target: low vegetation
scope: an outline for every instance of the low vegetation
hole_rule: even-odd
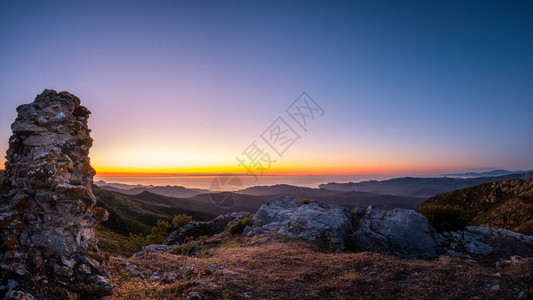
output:
[[[251,219],[251,218],[247,217],[249,218],[245,218],[233,224],[229,227],[227,231],[232,234],[242,234],[245,228],[246,227],[250,225]]]
[[[352,284],[356,284],[359,283],[360,279],[360,275],[359,272],[353,271],[351,275],[351,282]]]
[[[196,240],[191,240],[177,246],[172,249],[172,253],[178,255],[188,256],[201,258],[205,258],[209,257],[213,255],[213,250],[208,247],[205,244],[207,237],[200,237]]]
[[[146,246],[152,244],[162,244],[168,236],[171,231],[176,230],[183,225],[188,224],[188,220],[194,221],[192,217],[185,214],[174,216],[172,224],[164,220],[158,220],[148,235],[130,233],[128,237],[117,233],[101,225],[97,226],[95,230],[97,236],[99,240],[98,244],[101,249],[115,256],[123,256],[128,257],[137,252],[141,251],[143,246]],[[174,226],[175,223],[178,226]]]
[[[182,215],[176,215],[172,220],[172,226],[177,229],[191,222],[193,222],[195,221],[192,216],[191,216],[184,214],[180,214]]]
[[[177,201],[177,199],[157,195],[151,200],[149,192],[142,195],[126,195],[101,189],[93,184],[92,189],[97,199],[97,206],[104,208],[109,212],[109,219],[96,227],[95,232],[99,240],[98,244],[101,249],[113,255],[128,257],[142,249],[145,245],[163,243],[170,232],[179,228],[184,225],[197,220],[205,221],[213,219],[214,215],[186,210],[170,206],[168,204]]]
[[[157,224],[157,225],[153,227],[150,234],[146,236],[146,243],[149,244],[162,244],[168,236],[170,232],[168,232],[171,227],[171,226],[167,221],[159,220],[158,219]]]
[[[100,225],[95,228],[95,233],[98,240],[98,244],[99,248],[109,253],[114,256],[130,256],[136,252],[141,248],[136,246],[131,246],[131,243],[135,240],[129,238],[125,236],[112,231]]]
[[[304,198],[299,201],[299,205],[297,206],[300,206],[310,204],[314,202],[315,201],[305,198]]]
[[[196,243],[188,242],[190,243],[185,243],[181,245],[178,245],[172,249],[172,253],[177,255],[181,255],[188,256],[195,252],[197,247]]]
[[[533,180],[507,180],[498,182],[488,183],[435,196],[419,204],[415,209],[426,216],[431,224],[440,231],[446,231],[458,229],[467,225],[483,226],[506,229],[533,236]]]

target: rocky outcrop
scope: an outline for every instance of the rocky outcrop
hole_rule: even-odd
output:
[[[486,257],[490,254],[496,257],[508,257],[512,255],[533,256],[533,237],[517,233],[507,230],[473,226],[469,226],[464,230],[439,234],[435,230],[424,216],[413,210],[405,209],[383,210],[378,208],[356,209],[353,214],[339,206],[316,201],[310,202],[299,202],[297,198],[279,197],[270,200],[262,206],[251,221],[251,225],[244,230],[244,234],[251,236],[271,232],[283,235],[311,240],[326,240],[336,245],[337,249],[350,248],[351,250],[376,252],[395,255],[406,258],[429,259],[444,255],[467,258],[481,258]]]
[[[251,216],[251,213],[242,211],[244,212],[235,212],[219,216],[211,221],[192,222],[183,226],[169,235],[164,243],[167,245],[179,245],[189,238],[196,238],[202,236],[211,236],[225,231],[233,224],[243,219]]]
[[[490,256],[499,257],[508,257],[514,255],[533,256],[533,237],[502,229],[474,226],[469,226],[462,230],[438,234],[425,217],[415,211],[406,209],[397,209],[386,211],[376,208],[370,208],[363,212],[356,213],[356,223],[358,227],[350,236],[350,240],[358,250],[378,252],[388,254],[392,254],[407,258],[418,258],[425,259],[434,258],[441,255],[445,255],[454,257],[484,259]]]
[[[258,210],[251,222],[252,226],[245,229],[245,234],[254,233],[261,233],[275,231],[279,234],[311,240],[322,240],[331,243],[338,249],[343,249],[346,237],[352,229],[352,217],[349,211],[339,206],[317,201],[309,203],[304,202],[300,203],[298,199],[287,197],[281,197],[270,200]]]
[[[436,232],[424,216],[412,210],[406,209],[383,210],[378,208],[368,208],[364,214],[359,213],[359,217],[358,228],[352,233],[351,237],[357,248],[361,250],[392,254],[408,258],[431,258],[436,257],[439,251],[436,241],[437,236]]]
[[[67,92],[58,93],[52,90],[47,90],[37,96],[33,103],[17,107],[18,116],[12,126],[13,134],[9,141],[4,183],[0,199],[0,266],[2,270],[0,298],[33,299],[61,299],[100,298],[111,294],[112,290],[105,266],[107,258],[98,250],[93,230],[94,226],[107,217],[107,211],[95,206],[96,200],[91,190],[95,170],[91,167],[88,155],[92,142],[87,124],[90,111],[80,104],[79,98]]]
[[[503,229],[499,229],[475,226],[469,226],[462,230],[451,232],[446,232],[438,235],[437,242],[443,250],[446,255],[454,257],[461,257],[466,258],[479,257],[491,254],[495,254],[506,258],[512,255],[533,256],[533,236],[529,236]]]

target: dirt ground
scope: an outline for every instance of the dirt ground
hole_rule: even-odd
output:
[[[115,286],[115,293],[111,299],[184,299],[190,295],[192,300],[197,295],[204,299],[515,299],[520,292],[533,290],[533,260],[526,258],[518,262],[501,264],[472,262],[465,259],[445,257],[427,261],[404,259],[394,256],[368,252],[356,253],[327,253],[309,242],[286,238],[249,241],[239,238],[218,241],[218,246],[210,257],[201,258],[163,253],[150,253],[136,258],[111,260],[111,271]],[[212,271],[204,272],[213,263],[224,268]]]

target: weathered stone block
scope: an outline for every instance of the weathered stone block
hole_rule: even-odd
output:
[[[81,105],[79,98],[67,92],[58,93],[52,90],[47,90],[38,95],[33,103],[19,106],[17,118],[11,127],[13,131],[8,150],[4,186],[0,195],[0,267],[7,276],[0,276],[0,284],[9,288],[0,291],[0,298],[33,299],[90,299],[104,297],[112,293],[112,287],[105,266],[108,258],[99,252],[93,230],[94,226],[107,217],[107,212],[95,206],[96,200],[91,189],[94,171],[89,162],[88,151],[92,144],[87,125],[89,110]],[[17,285],[7,285],[13,282]]]

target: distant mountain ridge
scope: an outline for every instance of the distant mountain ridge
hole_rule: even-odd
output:
[[[209,193],[209,190],[192,188],[186,188],[182,186],[155,186],[151,185],[147,186],[137,185],[130,185],[118,183],[108,183],[104,181],[98,181],[94,183],[101,188],[108,191],[117,192],[124,194],[131,195],[135,195],[141,193],[145,191],[169,197],[185,198],[189,198],[200,194]]]
[[[284,184],[269,186],[255,186],[235,192],[232,196],[232,192],[211,192],[208,190],[194,189],[190,189],[180,186],[130,186],[123,184],[110,184],[100,181],[100,188],[107,191],[137,197],[144,195],[151,195],[152,198],[156,199],[160,196],[173,198],[172,202],[180,208],[205,212],[212,214],[223,214],[228,212],[241,210],[253,213],[263,204],[269,199],[278,196],[292,196],[302,198],[309,198],[343,206],[350,209],[354,207],[365,207],[372,205],[382,208],[413,208],[426,198],[414,196],[388,195],[379,193],[343,191],[302,187]],[[240,201],[236,206],[229,208],[224,208],[216,206],[211,199],[215,198],[219,199],[227,196],[240,198]]]
[[[326,202],[343,206],[347,208],[360,207],[365,207],[372,205],[382,208],[412,208],[424,199],[420,197],[410,196],[404,196],[365,192],[353,191],[338,191],[321,188],[309,188],[282,184],[270,186],[256,186],[245,189],[239,192],[248,195],[277,197],[275,196],[290,196],[302,198],[307,198]]]
[[[367,181],[356,183],[333,183],[323,184],[318,187],[336,191],[354,191],[393,195],[412,197],[418,197],[426,199],[439,194],[449,192],[454,190],[466,188],[485,183],[514,179],[533,179],[533,172],[506,175],[504,176],[495,176],[471,178],[458,178],[442,177],[426,178],[406,177],[380,181]]]
[[[213,193],[207,190],[186,188],[181,186],[131,186],[123,184],[111,184],[101,181],[97,182],[103,190],[139,198],[145,201],[164,201],[168,206],[215,215],[241,210],[253,213],[270,198],[281,196],[290,196],[313,199],[343,206],[347,208],[374,206],[387,209],[396,208],[413,208],[422,201],[438,194],[469,187],[484,183],[512,179],[524,179],[533,178],[533,171],[528,173],[472,178],[451,178],[447,177],[433,178],[418,178],[408,177],[379,181],[368,181],[357,183],[332,183],[320,185],[320,188],[312,188],[295,186],[284,184],[269,186],[256,186],[247,188],[233,194],[229,192],[221,192]],[[217,207],[211,199],[221,199],[227,196],[239,198],[240,202],[232,208]]]
[[[514,174],[520,174],[530,172],[532,172],[532,170],[525,171],[525,170],[516,171],[502,170],[491,170],[493,171],[482,172],[478,173],[479,172],[456,173],[452,174],[444,174],[441,176],[462,177],[476,177],[495,176],[502,176]]]

